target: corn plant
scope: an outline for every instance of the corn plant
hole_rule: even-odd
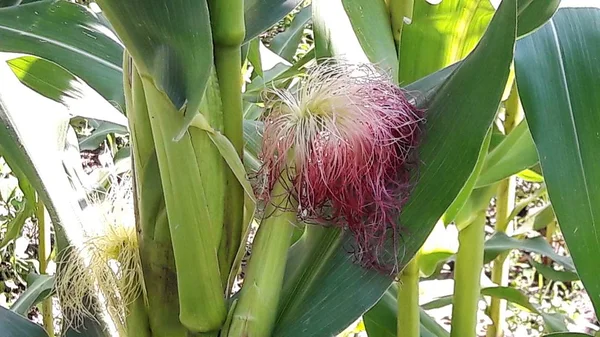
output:
[[[593,255],[599,251],[595,217],[598,200],[594,154],[598,144],[598,102],[593,94],[600,84],[595,58],[600,41],[597,24],[600,14],[597,8],[559,8],[560,1],[524,0],[481,1],[445,0],[436,5],[423,0],[312,0],[309,5],[298,0],[138,0],[124,1],[104,0],[83,4],[60,0],[8,1],[0,11],[0,51],[4,51],[0,91],[0,154],[17,175],[30,204],[21,218],[34,215],[41,230],[40,273],[46,273],[51,219],[56,239],[57,275],[32,283],[17,312],[0,309],[0,331],[7,336],[46,336],[54,334],[49,296],[57,296],[61,304],[62,334],[74,336],[332,336],[340,333],[362,316],[369,336],[475,336],[479,298],[490,296],[488,336],[503,336],[506,299],[545,317],[547,333],[567,330],[507,283],[507,253],[512,249],[530,250],[549,257],[583,282],[598,312],[599,287]],[[132,187],[123,198],[108,192],[109,214],[124,214],[106,222],[91,199],[93,191],[112,185],[103,178],[91,186],[81,169],[77,149],[94,147],[106,143],[116,167],[111,192],[129,179]],[[455,260],[451,332],[442,329],[419,305],[419,279],[434,275],[450,257]],[[573,259],[556,255],[542,237],[527,239],[515,219],[531,200],[542,197],[548,205],[530,217],[531,227],[561,228]],[[515,176],[544,183],[531,199],[515,202]],[[42,300],[45,330],[17,315]],[[458,230],[458,249],[447,249],[435,235],[450,225]],[[485,240],[486,211],[493,196],[496,203],[495,233]],[[264,32],[284,18],[292,23],[265,46]],[[76,140],[73,124],[81,118],[89,122],[94,132]],[[480,280],[484,264],[492,262],[491,287],[482,287]],[[298,47],[309,22],[314,45],[307,50]],[[131,199],[124,207],[118,200]]]

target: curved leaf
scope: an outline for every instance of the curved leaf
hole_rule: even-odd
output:
[[[29,312],[30,308],[47,297],[52,289],[55,277],[50,275],[31,274],[28,278],[28,285],[26,291],[21,294],[15,303],[11,306],[11,310],[21,315],[25,315]]]
[[[246,33],[245,42],[248,42],[278,22],[300,4],[303,0],[244,0],[245,18],[245,25]]]
[[[537,151],[526,122],[524,120],[490,152],[486,156],[484,165],[475,186],[477,188],[492,184],[535,165],[538,161]]]
[[[378,303],[363,315],[363,319],[367,333],[369,337],[397,337],[397,316],[398,312],[397,293],[397,285],[393,284],[385,293]],[[448,337],[449,333],[443,328],[423,310],[421,308],[420,315],[420,337]]]
[[[528,0],[524,1],[521,1],[518,11],[519,16],[517,28],[517,36],[523,36],[534,31],[545,23],[554,15],[560,4],[561,0]]]
[[[568,330],[565,323],[566,317],[560,314],[550,313],[545,312],[529,301],[530,298],[517,289],[509,287],[498,287],[490,287],[481,289],[481,294],[485,296],[490,296],[506,300],[525,308],[530,311],[539,315],[543,318],[546,330],[551,332],[562,331]]]
[[[23,57],[14,58],[7,61],[9,66],[22,83],[46,97],[63,104],[68,108],[72,116],[75,116],[109,122],[113,128],[117,128],[122,133],[127,131],[127,118],[93,90],[83,81],[64,68],[50,61],[34,56],[21,56]]]
[[[600,112],[600,71],[596,58],[600,53],[600,8],[563,8],[558,11],[550,21],[534,33],[520,40],[517,44],[515,63],[519,92],[532,135],[536,145],[552,205],[579,274],[598,314],[600,314],[600,284],[597,280],[597,257],[600,251],[600,170],[597,164],[597,155],[600,148]]]
[[[85,81],[106,99],[119,107],[121,111],[125,111],[125,105],[122,84],[122,71],[121,66],[123,49],[114,34],[88,8],[66,1],[57,1],[48,0],[9,8],[0,9],[0,51],[32,54],[50,60],[62,66]]]
[[[13,312],[1,306],[0,307],[0,330],[2,333],[3,337],[48,337],[48,336],[44,329],[40,326],[27,319],[27,318]]]
[[[317,59],[335,56],[353,62],[368,62],[369,60],[360,44],[347,14],[344,8],[341,0],[312,0],[312,16],[315,51]]]
[[[557,263],[561,265],[570,271],[575,271],[575,266],[569,257],[558,255],[543,237],[539,236],[533,238],[523,239],[518,239],[510,237],[505,234],[497,231],[494,235],[485,242],[485,248],[484,260],[487,264],[500,254],[513,249],[516,249],[533,252],[549,257]]]
[[[370,62],[376,64],[388,73],[396,82],[398,71],[398,61],[396,49],[392,34],[390,19],[385,0],[342,0],[344,8],[352,25],[355,34]]]
[[[536,260],[531,260],[533,267],[542,275],[546,278],[556,281],[565,282],[570,282],[574,281],[579,280],[579,276],[575,272],[569,271],[562,271],[556,270],[551,266],[540,263],[535,261]]]
[[[525,308],[532,312],[542,316],[545,324],[545,328],[551,332],[568,330],[565,323],[566,317],[560,314],[555,314],[547,313],[543,311],[535,305],[530,302],[528,297],[517,289],[509,287],[490,287],[481,289],[481,294],[485,296],[490,296],[506,300]]]
[[[418,83],[407,88],[411,92],[428,94],[428,101],[420,101],[427,112],[427,123],[425,127],[425,136],[419,150],[421,165],[414,190],[402,213],[400,221],[407,234],[402,240],[402,265],[410,260],[423,243],[434,225],[459,192],[474,169],[482,143],[497,111],[509,72],[516,31],[516,0],[505,0],[480,44],[461,64],[452,69],[450,74],[444,69],[443,84],[430,80]],[[304,236],[290,250],[278,321],[275,328],[274,336],[315,336],[332,335],[342,330],[376,302],[390,285],[392,278],[360,267],[352,262],[352,258],[348,251],[352,246],[352,239],[338,230],[309,226]],[[471,79],[485,70],[487,76],[481,81],[475,82]],[[477,108],[473,106],[472,101],[478,101]],[[439,87],[438,91],[432,91],[431,87]]]
[[[176,135],[170,137],[180,136],[187,128],[199,109],[211,71],[213,62],[213,51],[209,12],[206,0],[172,0],[168,1],[128,0],[100,0],[98,4],[131,55],[141,76],[150,76],[155,86],[167,95],[176,108],[183,111],[185,117]]]
[[[294,16],[294,18],[290,26],[283,32],[275,36],[271,42],[269,48],[274,52],[286,60],[292,62],[295,54],[298,48],[298,46],[302,38],[306,24],[310,21],[312,13],[311,6],[307,6]]]

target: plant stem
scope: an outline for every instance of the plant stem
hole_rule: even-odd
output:
[[[496,231],[510,234],[513,230],[513,221],[502,221],[508,219],[515,206],[516,179],[514,175],[505,179],[499,183],[496,201]],[[503,337],[506,306],[506,301],[492,296],[490,306],[490,317],[493,323],[488,326],[487,337]],[[516,82],[513,82],[509,96],[505,104],[505,119],[504,124],[505,134],[508,135],[521,120],[522,116],[519,107],[519,99],[516,87]],[[507,258],[508,254],[505,253],[498,256],[493,263],[491,278],[492,282],[500,286],[506,286],[508,283],[508,276],[510,264]]]
[[[419,276],[418,253],[400,273],[400,279],[398,285],[398,294],[397,337],[420,337],[420,318],[419,295]]]
[[[241,160],[243,160],[243,113],[241,95],[241,53],[240,48],[227,48],[215,48],[215,61],[224,115],[224,134],[232,143]],[[220,265],[224,284],[226,284],[233,261],[240,245],[243,231],[244,197],[243,189],[230,168],[226,166],[226,172],[225,176],[226,184],[225,190],[224,233],[221,240],[220,253]]]
[[[271,194],[272,198],[265,211],[266,218],[262,221],[252,247],[252,252],[241,293],[233,317],[228,336],[233,337],[243,336],[248,337],[259,337],[270,336],[275,322],[287,259],[287,251],[290,244],[296,218],[296,212],[287,210],[295,210],[295,205],[288,205],[290,201],[285,187],[287,182],[277,182],[274,187]],[[285,171],[281,176],[285,178]]]
[[[485,215],[485,211],[479,212],[471,224],[459,232],[459,247],[456,258],[454,273],[454,298],[452,312],[452,318],[451,337],[476,337],[476,328],[478,308],[478,303],[480,295],[480,280],[483,263],[484,242],[485,234],[484,228],[486,219]]]
[[[51,243],[51,237],[50,222],[45,221],[46,219],[45,213],[46,213],[45,207],[40,197],[38,197],[36,212],[36,216],[39,232],[39,237],[38,258],[40,266],[40,274],[47,274],[48,264],[52,250]],[[52,296],[51,296],[41,302],[42,309],[43,325],[49,336],[54,337],[54,326]]]
[[[224,125],[223,133],[234,146],[239,157],[243,161],[243,134],[242,73],[241,46],[245,37],[244,12],[244,5],[243,0],[210,0],[209,5],[214,45],[214,57],[222,104]],[[224,226],[224,234],[221,239],[219,254],[219,263],[222,274],[222,283],[226,285],[231,268],[242,239],[244,211],[244,191],[230,168],[226,167],[225,206],[223,222]]]

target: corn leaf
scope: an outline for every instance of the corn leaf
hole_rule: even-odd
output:
[[[256,37],[264,31],[278,22],[302,2],[302,0],[244,0],[245,18],[245,26],[246,32],[245,43]]]
[[[21,294],[15,303],[11,306],[11,310],[21,315],[27,315],[31,307],[42,301],[44,299],[48,297],[54,285],[54,275],[48,275],[30,274],[28,277],[28,285],[26,291]]]
[[[122,62],[122,47],[113,33],[95,14],[86,7],[67,1],[46,0],[24,5],[0,9],[0,51],[31,54],[47,59],[60,65],[86,82],[107,100],[112,102],[124,112],[125,106],[122,84],[121,66]]]
[[[176,133],[170,136],[180,138],[199,109],[212,68],[213,52],[209,13],[206,0],[173,0],[168,2],[155,0],[132,0],[128,1],[114,0],[102,0],[98,3],[132,57],[142,77],[149,76],[159,90],[167,94],[175,108],[183,112],[184,118]]]
[[[354,32],[360,43],[370,62],[376,64],[384,70],[395,80],[397,80],[398,68],[398,61],[395,44],[393,39],[389,14],[384,0],[342,0],[344,8],[352,25]]]
[[[600,89],[600,71],[595,58],[600,52],[600,8],[562,8],[541,28],[517,42],[515,58],[516,74],[520,97],[539,156],[550,200],[580,277],[594,305],[596,314],[600,315],[600,284],[597,280],[597,262],[595,258],[600,252],[600,170],[597,164],[597,155],[600,148],[598,133],[600,129],[600,97],[596,94]]]
[[[271,42],[269,48],[274,52],[290,62],[292,62],[302,38],[305,27],[311,18],[311,6],[307,6],[294,16],[293,20],[289,27],[287,27],[285,31],[275,36]]]
[[[458,61],[465,57],[476,45],[489,23],[494,13],[494,9],[488,0],[445,0],[438,4],[433,5],[426,1],[415,1],[412,23],[403,27],[399,57],[399,83],[409,83]]]
[[[487,154],[484,165],[476,183],[477,188],[494,183],[535,165],[538,161],[537,152],[526,121],[523,121],[491,151]]]

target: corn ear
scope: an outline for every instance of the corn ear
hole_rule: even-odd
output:
[[[206,332],[219,329],[224,321],[226,314],[225,303],[217,255],[218,235],[220,224],[213,221],[210,212],[208,199],[201,174],[210,174],[202,168],[203,163],[196,155],[191,135],[187,130],[177,142],[172,138],[182,124],[183,116],[173,105],[166,94],[157,89],[151,79],[142,78],[160,171],[177,275],[180,321],[188,329],[195,332]]]
[[[143,318],[134,316],[145,316],[148,321],[149,327],[155,336],[187,337],[187,331],[179,321],[179,307],[175,267],[167,218],[160,174],[145,96],[140,75],[126,52],[124,58],[124,79],[128,116],[132,146],[132,159],[133,165],[136,224],[145,289],[151,295],[146,298],[145,308],[139,303],[133,303],[128,321],[128,330],[132,332]],[[127,89],[130,84],[131,88],[129,96]]]

